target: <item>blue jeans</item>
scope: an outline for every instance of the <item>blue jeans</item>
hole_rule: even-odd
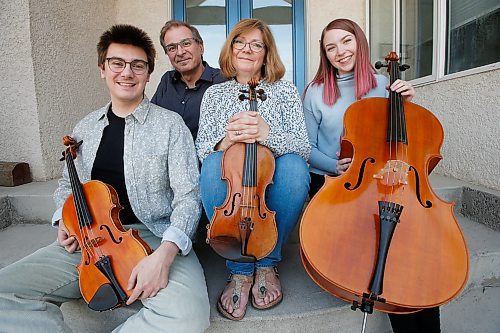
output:
[[[310,177],[307,165],[304,159],[298,155],[290,153],[281,156],[276,159],[273,183],[268,186],[266,192],[266,204],[269,209],[276,212],[275,218],[277,226],[278,238],[274,250],[266,257],[254,263],[241,263],[227,260],[226,265],[232,274],[253,275],[255,267],[266,267],[275,266],[282,260],[281,251],[282,247],[297,222],[300,215],[309,190]],[[200,179],[201,199],[207,216],[210,221],[214,213],[213,208],[222,205],[226,197],[227,191],[227,186],[225,181],[221,179],[221,164],[222,152],[214,152],[205,159],[202,165]]]

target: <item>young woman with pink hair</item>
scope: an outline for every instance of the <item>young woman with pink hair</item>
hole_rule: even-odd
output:
[[[346,19],[337,19],[332,21],[323,29],[320,41],[320,62],[316,75],[306,88],[303,104],[308,135],[312,150],[308,161],[311,180],[309,194],[311,198],[316,194],[324,183],[324,175],[337,176],[344,173],[350,165],[351,158],[339,159],[340,145],[340,137],[343,131],[343,121],[344,113],[351,104],[363,98],[372,97],[388,97],[388,89],[401,93],[405,101],[410,101],[415,95],[415,91],[409,82],[397,79],[389,88],[389,81],[385,76],[375,73],[374,67],[370,64],[368,43],[365,35],[359,26],[353,21]],[[407,315],[389,315],[394,332],[428,332],[440,332],[439,308],[436,307]]]

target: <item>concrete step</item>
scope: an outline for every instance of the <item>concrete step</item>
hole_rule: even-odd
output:
[[[259,311],[249,307],[245,318],[240,322],[232,322],[223,318],[217,313],[215,305],[226,276],[224,261],[203,245],[195,248],[205,271],[211,306],[211,326],[207,332],[253,332],[257,327],[262,332],[360,332],[362,313],[351,311],[348,304],[330,295],[314,284],[302,268],[298,254],[298,243],[285,245],[283,263],[280,267],[281,277],[285,296],[281,305],[271,310]],[[500,321],[498,314],[500,283],[500,232],[494,231],[487,227],[459,216],[459,221],[467,240],[471,261],[471,269],[467,288],[458,298],[442,308],[442,320],[443,332],[471,332],[470,327],[474,326],[477,331],[488,333],[498,332]],[[0,232],[0,268],[16,260],[53,241],[55,237],[55,231],[50,225],[13,225]],[[138,309],[140,304],[110,312],[100,313],[89,310],[83,301],[73,301],[62,306],[65,318],[71,325],[75,332],[108,332]],[[389,322],[385,314],[376,312],[368,318],[367,332],[390,332]]]
[[[211,306],[211,326],[207,332],[253,332],[257,329],[262,332],[360,332],[362,320],[362,312],[350,310],[349,305],[325,292],[311,281],[300,263],[296,232],[283,251],[284,260],[280,267],[281,279],[285,296],[283,302],[278,307],[265,311],[259,311],[249,307],[245,318],[240,322],[232,322],[221,317],[216,311],[216,301],[225,283],[226,273],[224,261],[203,244],[198,244],[195,248],[205,271]],[[498,205],[490,207],[487,215],[466,207],[478,207],[474,197],[463,198],[464,186],[480,193],[483,203],[498,197],[498,192],[485,190],[444,177],[433,177],[432,181],[436,191],[443,199],[456,201],[457,217],[466,238],[469,249],[471,265],[469,280],[465,291],[449,304],[442,307],[442,332],[467,332],[478,331],[487,333],[500,332],[500,317],[497,310],[500,305],[500,232],[493,230],[500,224],[500,220],[493,218],[499,209]],[[7,202],[18,218],[15,224],[0,231],[0,268],[55,240],[56,234],[54,229],[47,224],[18,224],[19,222],[48,221],[53,213],[52,192],[57,185],[54,181],[50,183],[33,183],[9,189],[0,188],[0,198],[8,198]],[[140,303],[110,312],[100,313],[89,310],[83,301],[74,301],[63,305],[62,309],[66,320],[70,322],[75,332],[108,332],[133,313],[140,307]],[[376,312],[368,317],[367,332],[390,332],[390,325],[387,316],[382,313]],[[477,218],[477,212],[488,218],[482,224],[472,220]]]

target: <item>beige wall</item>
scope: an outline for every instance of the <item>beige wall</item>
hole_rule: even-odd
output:
[[[2,63],[2,80],[0,80],[0,161],[17,161],[28,162],[31,166],[33,175],[38,178],[43,178],[45,174],[41,151],[40,135],[38,127],[37,99],[35,93],[34,68],[30,38],[29,0],[15,0],[13,1],[1,1],[0,6],[1,37],[0,42],[0,63]]]
[[[442,151],[443,159],[437,167],[436,172],[469,182],[500,190],[500,69],[483,73],[447,80],[417,88],[417,95],[414,101],[432,111],[442,123],[445,136]]]

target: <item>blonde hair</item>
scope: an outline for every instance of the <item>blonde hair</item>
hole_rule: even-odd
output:
[[[270,84],[281,79],[285,73],[285,68],[279,56],[274,38],[269,27],[264,21],[257,19],[243,19],[237,23],[229,34],[222,48],[219,58],[219,63],[222,74],[229,79],[235,77],[237,73],[232,60],[233,50],[233,41],[239,36],[252,30],[257,29],[261,31],[265,48],[264,52],[266,52],[263,65],[261,69],[261,77]]]

